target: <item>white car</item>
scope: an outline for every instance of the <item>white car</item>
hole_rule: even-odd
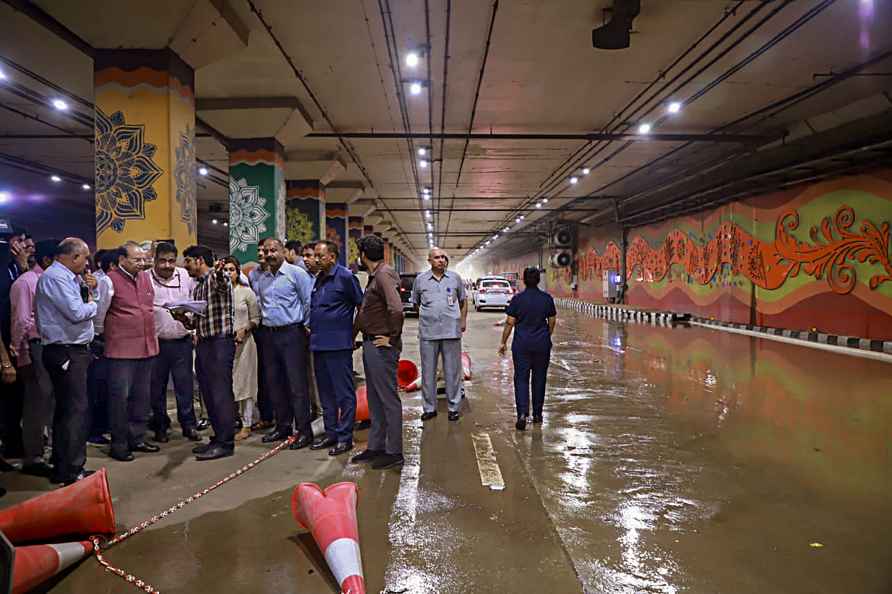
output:
[[[506,309],[514,295],[514,291],[510,283],[507,279],[500,277],[489,277],[480,279],[477,285],[477,289],[474,295],[474,304],[476,311],[480,311],[484,308],[495,308]]]

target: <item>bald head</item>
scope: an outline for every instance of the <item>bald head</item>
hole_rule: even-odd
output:
[[[432,248],[429,252],[428,261],[431,267],[432,272],[436,274],[443,274],[448,266],[448,256],[444,249],[437,248]]]
[[[73,237],[68,237],[60,242],[57,249],[56,260],[76,274],[82,274],[84,271],[88,262],[89,254],[89,248],[85,241],[79,238]]]

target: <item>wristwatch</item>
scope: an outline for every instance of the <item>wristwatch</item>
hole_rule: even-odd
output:
[[[13,366],[11,363],[7,362],[2,362],[4,363],[0,364],[0,368],[5,369],[12,368]]]

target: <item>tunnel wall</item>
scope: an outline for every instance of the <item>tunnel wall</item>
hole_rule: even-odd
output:
[[[890,250],[890,226],[892,222],[892,170],[886,169],[862,175],[849,176],[755,197],[651,225],[626,230],[625,269],[628,286],[625,300],[628,305],[693,314],[729,322],[883,340],[892,340],[892,254]],[[618,228],[581,229],[576,258],[578,287],[573,291],[571,270],[547,267],[547,289],[556,296],[571,296],[597,303],[602,302],[601,271],[620,268],[622,233]],[[516,271],[538,263],[538,251],[491,263],[490,272]]]

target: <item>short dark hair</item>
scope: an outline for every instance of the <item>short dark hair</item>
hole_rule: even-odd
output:
[[[186,257],[203,260],[207,266],[212,267],[214,266],[214,256],[213,252],[209,247],[202,245],[194,245],[186,248],[183,253],[183,256]]]
[[[303,245],[302,250],[310,249],[315,250],[316,244],[318,242],[310,242]]]
[[[118,259],[118,250],[101,250],[101,254],[97,253],[96,258],[98,267],[104,272],[108,273],[112,265],[117,263]]]
[[[541,279],[541,274],[538,268],[534,267],[526,267],[523,272],[523,278],[524,284],[528,287],[537,287]]]
[[[38,241],[35,245],[35,258],[38,264],[42,266],[43,264],[43,259],[48,258],[52,260],[55,256],[58,244],[58,240],[48,239],[50,240],[44,240]]]
[[[338,246],[335,242],[327,240],[322,240],[316,243],[317,246],[321,245],[325,246],[327,252],[333,254],[337,257],[339,254],[339,250]]]
[[[287,240],[284,246],[286,249],[291,250],[296,252],[300,252],[302,247],[302,243],[298,240]]]
[[[380,237],[373,235],[366,235],[359,240],[357,245],[360,253],[365,255],[370,260],[374,262],[378,262],[384,259],[384,245],[383,241]]]
[[[161,254],[169,254],[173,253],[174,257],[178,256],[178,252],[177,248],[173,244],[166,242],[161,242],[155,245],[154,252],[156,257]]]

